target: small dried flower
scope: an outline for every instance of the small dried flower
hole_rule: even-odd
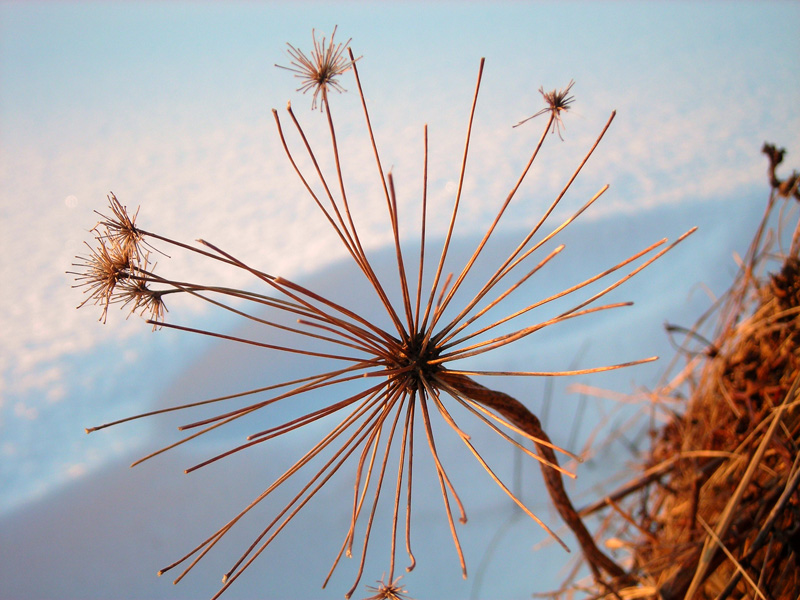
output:
[[[375,592],[375,594],[363,600],[412,600],[414,599],[407,595],[407,590],[399,585],[398,581],[403,577],[399,576],[390,583],[386,582],[382,579],[378,581],[379,586],[366,586],[367,590],[371,592]]]
[[[120,283],[119,288],[114,301],[120,301],[123,307],[133,303],[130,314],[140,311],[141,316],[149,319],[153,324],[153,330],[157,329],[164,318],[167,311],[163,298],[165,291],[151,289],[143,279],[135,278],[130,278]]]
[[[543,86],[538,89],[548,106],[535,114],[517,123],[514,128],[538,116],[549,112],[551,115],[552,129],[551,133],[558,132],[559,138],[563,139],[561,135],[561,127],[564,126],[560,114],[570,109],[570,104],[574,101],[574,97],[568,95],[570,90],[574,84],[574,80],[570,80],[569,84],[562,90],[553,90],[550,92],[545,92]]]
[[[108,308],[112,304],[121,304],[123,308],[132,304],[130,315],[138,311],[144,317],[148,317],[156,329],[163,320],[167,309],[162,299],[165,294],[185,289],[155,290],[148,284],[154,282],[165,283],[152,273],[147,252],[142,247],[153,248],[144,240],[147,233],[136,227],[135,222],[138,211],[131,217],[112,192],[108,197],[113,218],[96,211],[103,219],[90,230],[95,234],[96,248],[86,244],[90,251],[89,256],[77,256],[78,262],[72,265],[83,269],[78,272],[71,272],[79,283],[75,287],[87,287],[88,297],[77,307],[80,308],[91,301],[102,306],[101,322],[106,322]]]
[[[320,111],[328,104],[327,93],[329,87],[340,93],[345,91],[338,82],[336,78],[349,70],[357,59],[350,60],[343,56],[351,40],[350,38],[345,43],[334,44],[334,38],[336,31],[335,26],[329,44],[324,36],[319,42],[313,29],[312,34],[314,48],[311,52],[311,57],[307,56],[299,49],[288,43],[289,49],[288,53],[291,58],[291,67],[286,67],[276,64],[275,66],[294,72],[296,76],[304,82],[297,91],[306,92],[313,89],[312,110],[316,108],[318,97],[321,93]]]
[[[114,217],[109,217],[97,211],[94,211],[103,218],[93,229],[100,237],[107,239],[113,244],[119,246],[123,252],[127,253],[131,261],[136,262],[143,258],[140,246],[143,242],[143,233],[136,227],[135,223],[139,208],[131,217],[128,213],[126,207],[121,204],[112,192],[107,197]]]
[[[130,255],[127,250],[113,241],[107,241],[102,237],[97,237],[99,245],[96,249],[86,244],[90,251],[90,256],[77,256],[78,262],[72,266],[83,268],[82,272],[69,272],[76,275],[76,281],[82,282],[72,287],[86,287],[85,292],[89,295],[78,305],[79,309],[91,301],[95,304],[100,304],[103,308],[100,320],[105,324],[109,305],[113,302],[112,298],[119,283],[126,280],[130,277],[131,268]]]

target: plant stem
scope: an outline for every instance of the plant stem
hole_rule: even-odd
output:
[[[626,574],[624,570],[598,548],[591,534],[586,527],[567,494],[563,484],[561,472],[541,463],[545,484],[552,501],[562,518],[577,538],[587,562],[597,578],[602,570],[614,578],[623,578]],[[466,376],[444,373],[440,375],[450,385],[465,396],[499,413],[528,434],[550,444],[550,439],[542,428],[539,419],[520,402],[505,393],[488,389]],[[552,448],[542,443],[535,442],[536,451],[548,462],[559,464],[556,455]]]

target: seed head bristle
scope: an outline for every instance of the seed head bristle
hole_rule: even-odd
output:
[[[540,115],[548,113],[551,113],[552,128],[551,133],[558,132],[559,138],[563,140],[561,133],[561,127],[564,127],[562,119],[562,114],[569,110],[571,105],[574,101],[574,97],[569,95],[570,90],[574,84],[574,80],[570,80],[569,84],[561,90],[555,89],[549,92],[545,92],[543,86],[539,88],[539,91],[548,106],[513,126],[516,127]]]
[[[81,268],[79,272],[69,271],[76,276],[75,280],[79,283],[72,287],[86,287],[85,292],[88,296],[78,305],[78,309],[91,302],[102,307],[101,322],[106,323],[108,307],[112,303],[117,285],[126,280],[130,277],[131,267],[130,256],[128,251],[112,240],[109,241],[101,237],[97,237],[98,246],[94,248],[86,244],[90,251],[88,256],[76,256],[77,262],[72,265]]]
[[[312,110],[316,109],[318,100],[320,100],[319,107],[321,111],[328,106],[328,88],[332,89],[340,93],[347,91],[338,83],[337,78],[350,69],[358,58],[350,60],[344,55],[352,38],[343,43],[334,43],[336,28],[335,26],[329,41],[324,37],[318,42],[315,30],[312,30],[313,48],[309,56],[291,44],[287,43],[291,66],[287,67],[278,64],[274,66],[291,71],[303,82],[297,91],[304,93],[313,89],[312,104]]]
[[[142,257],[141,245],[145,236],[136,226],[135,222],[139,211],[139,207],[132,216],[128,214],[126,207],[119,202],[113,193],[109,193],[108,198],[113,217],[109,217],[99,212],[95,211],[103,219],[92,229],[98,236],[107,239],[113,244],[118,246],[129,255],[131,261],[139,261]]]
[[[377,581],[378,585],[374,586],[366,585],[367,590],[376,593],[363,600],[414,600],[408,594],[406,589],[399,585],[399,581],[403,576],[399,576],[390,582],[386,582],[382,579]]]

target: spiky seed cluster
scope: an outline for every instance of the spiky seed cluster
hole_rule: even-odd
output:
[[[125,208],[112,193],[107,196],[113,217],[109,217],[97,212],[103,219],[91,230],[95,235],[96,248],[86,244],[91,252],[86,256],[76,256],[78,262],[72,264],[82,270],[68,273],[76,275],[77,287],[85,288],[86,298],[77,306],[80,308],[90,302],[102,307],[101,322],[106,323],[109,305],[120,304],[122,308],[132,305],[129,315],[139,311],[142,316],[148,315],[152,321],[159,322],[163,320],[166,310],[163,300],[164,291],[152,289],[148,283],[152,278],[152,268],[149,264],[149,253],[145,250],[144,234],[135,225],[136,213],[131,217]]]
[[[539,91],[548,106],[513,126],[516,127],[534,118],[546,113],[550,113],[550,123],[552,123],[552,133],[558,132],[559,138],[563,140],[561,133],[561,128],[563,127],[562,114],[569,110],[571,105],[575,97],[568,95],[575,82],[571,79],[569,83],[563,90],[555,89],[549,92],[545,92],[543,86],[539,88]]]
[[[378,586],[366,586],[367,590],[371,592],[375,592],[373,595],[363,600],[414,600],[406,594],[408,593],[406,589],[399,585],[399,580],[403,577],[398,577],[389,583],[382,580],[377,581]]]
[[[531,263],[532,257],[606,192],[607,185],[549,233],[534,241],[609,127],[613,112],[597,140],[549,208],[472,298],[459,309],[453,302],[530,169],[551,127],[572,102],[568,89],[544,95],[552,115],[528,161],[472,255],[455,277],[443,274],[461,202],[473,120],[483,69],[482,59],[468,125],[461,172],[445,240],[434,269],[429,291],[423,294],[426,249],[427,185],[423,186],[417,274],[408,274],[399,228],[399,210],[392,176],[383,170],[355,62],[342,59],[344,45],[336,45],[316,42],[310,60],[290,45],[299,75],[308,80],[301,90],[314,89],[327,109],[327,86],[338,89],[334,77],[353,67],[395,247],[400,298],[390,299],[385,283],[386,274],[376,274],[365,251],[352,217],[341,169],[336,169],[336,186],[329,183],[290,105],[287,110],[320,185],[312,185],[291,152],[277,111],[273,111],[279,135],[290,164],[385,310],[390,326],[382,327],[345,306],[289,280],[257,270],[207,241],[196,247],[139,229],[112,195],[112,216],[102,223],[98,250],[81,263],[87,270],[78,276],[105,310],[118,297],[153,312],[167,293],[185,293],[294,340],[284,345],[269,340],[249,339],[156,320],[159,325],[254,346],[265,350],[321,359],[332,365],[330,370],[202,401],[161,409],[86,430],[95,430],[137,418],[262,394],[267,398],[180,427],[192,434],[139,460],[136,464],[277,402],[338,385],[362,382],[362,390],[301,416],[251,435],[240,445],[187,469],[187,473],[335,414],[344,414],[340,422],[239,514],[179,560],[161,570],[159,575],[189,561],[176,583],[251,510],[308,465],[317,470],[225,574],[217,598],[263,553],[283,529],[349,459],[356,464],[349,526],[324,586],[343,556],[352,557],[358,528],[363,534],[357,576],[346,597],[350,597],[361,580],[376,511],[381,497],[389,496],[392,510],[388,576],[373,598],[403,598],[394,569],[399,537],[404,538],[409,572],[416,564],[410,542],[414,444],[427,446],[463,577],[467,572],[453,513],[465,524],[466,512],[437,450],[431,414],[438,414],[500,489],[559,542],[564,544],[497,476],[456,420],[455,406],[540,463],[547,488],[561,516],[576,535],[587,562],[597,576],[620,577],[623,569],[598,549],[564,491],[561,474],[572,475],[559,466],[554,449],[579,461],[578,457],[553,445],[532,413],[521,402],[473,381],[473,376],[532,377],[593,373],[648,362],[655,357],[614,365],[569,371],[483,371],[460,368],[460,361],[512,344],[546,327],[592,313],[624,307],[631,303],[597,305],[597,301],[666,253],[692,231],[666,246],[663,239],[596,275],[482,326],[476,324],[562,252],[563,244]],[[148,237],[243,270],[272,291],[272,295],[156,276],[147,266],[140,248]],[[524,314],[577,292],[586,293],[590,285],[609,277],[615,280],[566,310],[537,323],[512,327]],[[265,309],[298,319],[296,327],[242,310],[242,300],[262,315]],[[335,164],[341,164],[330,110],[326,111]],[[148,302],[144,293],[152,283],[162,290]],[[535,452],[512,438],[509,432],[522,435]],[[426,129],[423,180],[427,181],[427,133]],[[616,272],[638,261],[638,265],[623,276]],[[390,456],[396,456],[396,467],[389,467]],[[239,302],[236,308],[226,303],[229,298]],[[513,329],[508,333],[496,333],[500,327]]]
[[[336,26],[328,42],[324,36],[318,42],[315,30],[312,30],[313,48],[309,56],[291,44],[287,43],[289,55],[291,59],[291,67],[276,66],[293,72],[303,83],[297,91],[304,93],[313,89],[312,110],[316,108],[318,100],[321,100],[319,107],[321,111],[327,107],[329,88],[341,93],[345,90],[336,79],[350,69],[357,59],[348,59],[345,55],[345,50],[349,47],[350,39],[343,43],[334,44]]]

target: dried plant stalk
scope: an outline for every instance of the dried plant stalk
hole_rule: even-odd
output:
[[[411,508],[414,447],[428,446],[447,520],[464,577],[468,574],[455,521],[466,522],[466,512],[437,448],[432,414],[438,414],[500,488],[564,547],[564,542],[510,491],[471,443],[469,434],[457,423],[449,406],[460,406],[500,436],[540,462],[548,490],[561,515],[576,536],[595,577],[621,581],[626,572],[599,549],[566,495],[561,477],[567,473],[558,463],[556,452],[578,457],[552,444],[535,415],[515,399],[477,383],[472,377],[548,377],[592,373],[654,361],[655,356],[619,364],[567,371],[490,371],[459,368],[459,362],[509,345],[557,323],[631,305],[627,303],[598,304],[598,300],[651,264],[693,231],[666,246],[663,239],[595,275],[509,315],[496,312],[501,303],[561,252],[563,244],[541,259],[533,256],[584,212],[607,190],[607,185],[570,216],[542,236],[541,231],[603,137],[614,113],[550,207],[461,310],[452,309],[459,292],[540,152],[551,128],[561,134],[562,119],[573,99],[568,94],[572,86],[543,95],[549,117],[527,163],[474,252],[455,277],[444,272],[462,201],[463,186],[484,62],[480,62],[461,163],[461,173],[443,246],[433,262],[433,285],[423,290],[429,242],[426,238],[428,157],[426,128],[419,242],[419,271],[408,273],[399,227],[400,210],[391,173],[384,172],[354,56],[346,44],[336,44],[315,40],[311,58],[289,45],[293,71],[321,103],[330,137],[336,174],[329,180],[290,105],[286,109],[302,152],[312,162],[310,172],[301,169],[277,111],[272,111],[287,160],[386,312],[389,326],[384,328],[333,299],[322,296],[296,282],[258,270],[209,241],[187,244],[140,228],[113,195],[110,199],[113,217],[104,217],[96,229],[99,249],[77,263],[83,270],[76,273],[90,300],[102,305],[104,320],[109,304],[133,301],[134,307],[151,310],[151,324],[248,345],[268,351],[317,358],[332,365],[320,373],[214,398],[153,411],[86,430],[93,431],[133,419],[259,395],[266,398],[182,426],[188,436],[140,459],[136,464],[275,403],[350,382],[363,382],[362,390],[289,421],[250,435],[242,444],[189,468],[188,472],[337,414],[339,422],[244,509],[160,574],[188,562],[176,583],[248,513],[307,466],[313,473],[225,574],[217,598],[266,550],[281,531],[348,461],[355,464],[350,524],[327,579],[343,557],[360,552],[354,584],[345,594],[349,599],[360,582],[381,494],[391,495],[392,517],[389,568],[375,598],[401,598],[405,593],[396,576],[397,537],[403,535],[409,571],[417,564],[411,548]],[[348,202],[328,89],[343,91],[336,78],[353,70],[387,210],[396,258],[396,274],[376,274],[363,246]],[[247,272],[267,293],[229,288],[157,275],[147,261],[146,243],[175,247]],[[174,293],[184,294],[293,339],[285,344],[204,330],[164,319],[163,298]],[[581,294],[593,284],[611,278],[604,289],[576,300],[570,309],[533,324],[513,325],[532,311],[559,299]],[[390,298],[384,278],[397,277],[400,298]],[[520,433],[534,444],[536,453],[513,440],[506,431]],[[280,322],[279,315],[296,318],[296,326]],[[275,316],[255,317],[255,309],[266,309]],[[393,449],[398,447],[396,467],[390,464]],[[512,282],[501,292],[497,286],[509,277]],[[476,323],[493,313],[485,326]],[[358,530],[364,534],[358,551]],[[630,265],[629,273],[617,273]]]
[[[687,363],[674,377],[652,393],[653,405],[670,415],[665,425],[654,434],[655,443],[642,467],[642,474],[606,499],[581,512],[586,515],[609,505],[620,506],[625,519],[613,518],[621,544],[631,549],[634,559],[628,586],[618,591],[624,597],[657,597],[662,599],[795,598],[800,587],[800,562],[795,535],[800,525],[800,283],[800,227],[796,173],[781,181],[775,173],[786,152],[765,144],[771,190],[766,208],[732,286],[692,328],[669,326],[669,332],[687,334],[679,356],[687,356]],[[787,231],[791,232],[789,245],[776,247]],[[716,328],[711,334],[704,333],[708,324]],[[701,351],[689,350],[701,344]]]

